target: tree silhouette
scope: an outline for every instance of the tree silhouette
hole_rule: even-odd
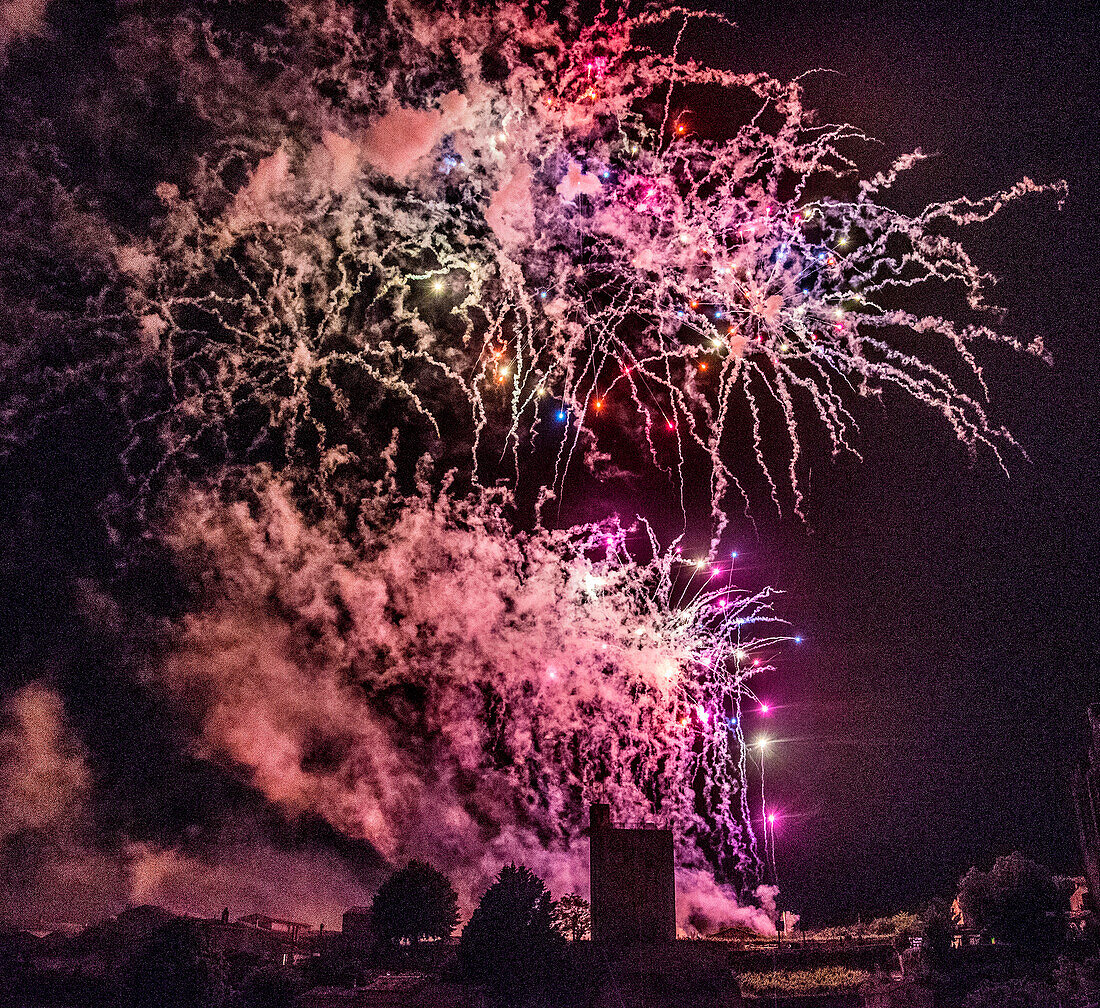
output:
[[[589,902],[573,893],[568,893],[553,905],[552,917],[554,926],[559,933],[569,940],[581,940],[590,937],[591,925],[591,908]]]
[[[371,926],[380,943],[392,945],[407,941],[415,943],[422,940],[450,938],[458,924],[457,896],[448,879],[426,863],[413,860],[406,867],[395,872],[382,884],[374,898],[371,908]]]
[[[504,993],[519,997],[545,985],[562,938],[553,925],[553,904],[548,890],[540,879],[524,867],[512,864],[503,868],[482,899],[462,933],[459,949],[459,961],[469,978]]]
[[[221,1008],[228,998],[228,981],[226,965],[221,955],[213,949],[209,938],[198,921],[187,919],[177,919],[169,922],[143,942],[121,970],[120,977],[124,1004],[129,1008]]]
[[[1017,852],[996,859],[991,871],[985,873],[973,867],[959,882],[959,903],[965,917],[977,927],[1002,940],[1029,947],[1047,944],[1060,938],[1064,930],[1062,912],[1068,908],[1068,900],[1062,900],[1051,871]]]
[[[947,966],[955,929],[955,925],[951,912],[951,907],[947,900],[939,898],[933,899],[923,914],[922,947],[922,956],[933,970],[944,970]]]

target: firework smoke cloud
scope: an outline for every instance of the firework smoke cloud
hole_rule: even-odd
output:
[[[99,417],[111,460],[95,502],[118,570],[135,541],[166,556],[188,602],[162,611],[113,589],[106,576],[97,590],[131,612],[111,624],[156,629],[156,649],[129,648],[125,672],[161,699],[191,756],[241,780],[288,816],[310,812],[395,863],[421,856],[462,876],[470,902],[502,863],[523,860],[559,891],[584,887],[576,846],[588,800],[604,797],[624,819],[658,818],[677,829],[684,919],[733,919],[738,897],[770,899],[749,818],[740,707],[783,636],[764,593],[694,588],[676,549],[665,549],[641,520],[554,530],[541,517],[574,466],[604,477],[636,462],[670,473],[674,495],[707,499],[716,546],[731,502],[748,501],[729,459],[747,442],[777,507],[801,505],[799,430],[816,423],[837,450],[853,450],[859,397],[896,389],[940,414],[965,444],[998,452],[1013,440],[988,417],[977,346],[995,340],[981,272],[955,233],[1028,193],[1063,190],[1026,180],[984,199],[943,201],[906,215],[885,205],[890,188],[923,159],[919,151],[864,179],[855,159],[870,141],[855,126],[818,124],[798,83],[712,69],[680,55],[690,31],[727,22],[681,8],[607,9],[586,24],[573,12],[505,4],[272,3],[260,24],[234,5],[169,6],[154,16],[122,2],[101,31],[108,56],[85,66],[86,86],[57,98],[18,87],[19,52],[44,25],[5,26],[11,100],[2,137],[0,448],[11,465],[78,418]],[[699,135],[687,99],[708,88],[745,113],[723,141]],[[63,758],[73,812],[50,811],[57,823],[87,815],[92,776],[76,739]],[[964,319],[933,318],[912,308],[912,290],[940,282],[960,290]],[[124,866],[188,858],[187,842],[121,836]],[[18,693],[11,702],[19,725],[34,704],[64,726],[59,696]],[[769,458],[763,443],[769,427],[784,433],[786,449]],[[32,142],[12,124],[35,116],[43,128]],[[81,130],[59,129],[77,111]]]
[[[677,828],[680,864],[701,872],[718,864],[724,878],[754,887],[758,871],[744,791],[740,701],[784,629],[768,611],[768,591],[749,598],[719,587],[675,604],[679,557],[660,549],[646,529],[602,526],[515,534],[506,519],[505,501],[419,495],[400,504],[395,522],[360,530],[369,548],[358,549],[326,522],[307,528],[282,487],[267,483],[250,510],[194,499],[170,541],[201,578],[219,581],[218,606],[186,618],[163,681],[178,699],[201,697],[204,755],[248,766],[257,784],[277,803],[316,810],[396,863],[427,853],[457,870],[456,878],[475,899],[502,864],[515,860],[529,864],[562,892],[585,885],[575,847],[592,795],[602,794],[632,821],[655,816]],[[390,505],[392,489],[380,489],[376,498]]]

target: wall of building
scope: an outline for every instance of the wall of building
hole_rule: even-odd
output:
[[[1074,799],[1077,815],[1081,853],[1094,910],[1100,909],[1100,705],[1093,705],[1088,710],[1091,734],[1089,751],[1078,767],[1074,780]]]
[[[590,809],[592,934],[594,941],[609,944],[630,944],[674,941],[676,936],[674,857],[672,831],[663,829],[639,829],[617,828],[611,825],[609,805],[596,803]]]

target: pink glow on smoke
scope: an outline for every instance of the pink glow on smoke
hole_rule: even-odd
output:
[[[306,526],[279,487],[266,487],[258,512],[194,496],[172,539],[181,559],[209,577],[221,569],[218,604],[186,618],[160,678],[178,702],[194,708],[204,728],[195,746],[205,758],[240,767],[271,800],[289,810],[313,809],[348,834],[368,840],[393,864],[418,856],[448,867],[468,908],[500,867],[513,860],[529,865],[558,893],[587,888],[582,827],[588,801],[603,796],[628,820],[653,814],[639,781],[651,772],[664,790],[664,816],[679,832],[681,865],[704,873],[709,870],[688,829],[695,816],[686,784],[696,731],[726,732],[700,705],[700,724],[682,725],[681,668],[698,660],[707,634],[686,624],[675,632],[661,624],[681,617],[646,605],[636,586],[652,575],[646,568],[568,551],[568,533],[507,534],[490,508],[411,499],[383,540],[361,554],[326,525]],[[741,913],[731,891],[712,882],[707,900],[724,897],[727,915]],[[688,873],[680,883],[689,896],[701,875]],[[602,532],[591,537],[599,556],[609,553]],[[715,810],[724,821],[734,809]]]

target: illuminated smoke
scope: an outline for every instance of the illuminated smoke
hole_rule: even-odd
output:
[[[0,68],[3,67],[9,48],[26,39],[35,37],[43,32],[46,9],[48,0],[0,0]]]
[[[133,904],[153,903],[179,913],[215,914],[225,907],[337,924],[346,907],[369,902],[371,887],[365,883],[366,872],[327,852],[274,848],[259,828],[242,817],[207,846],[191,843],[191,850],[123,836],[106,845],[95,821],[95,773],[89,766],[88,754],[65,717],[63,700],[53,688],[34,682],[16,691],[0,713],[0,754],[6,770],[0,783],[0,920],[33,928],[88,924]]]
[[[277,805],[316,811],[395,861],[415,855],[461,871],[467,901],[503,862],[520,859],[561,889],[583,888],[583,864],[570,852],[590,798],[608,797],[621,819],[656,817],[677,829],[684,913],[720,921],[723,900],[755,889],[761,867],[749,824],[738,703],[750,695],[744,653],[769,658],[774,641],[741,640],[768,600],[696,587],[709,579],[655,544],[644,524],[519,532],[508,496],[481,486],[546,482],[559,497],[570,465],[617,473],[624,439],[679,484],[679,498],[709,502],[716,544],[741,487],[731,459],[748,443],[776,502],[800,506],[800,430],[815,422],[836,450],[853,450],[858,398],[894,388],[941,414],[963,443],[997,452],[1012,438],[989,419],[976,348],[1001,338],[985,323],[984,276],[955,234],[1021,195],[1051,189],[1027,180],[981,201],[946,200],[909,214],[885,206],[891,187],[923,158],[915,152],[865,179],[856,166],[868,139],[854,126],[817,124],[797,83],[710,69],[678,56],[686,35],[724,22],[674,7],[581,24],[513,6],[391,4],[383,16],[327,2],[288,5],[286,23],[249,33],[183,17],[132,19],[113,33],[110,90],[142,96],[169,80],[200,141],[158,179],[156,219],[123,229],[80,202],[49,142],[0,161],[3,189],[50,223],[4,221],[0,315],[12,345],[2,358],[2,446],[9,450],[82,398],[118,413],[127,484],[103,503],[163,537],[203,592],[155,677],[174,703],[192,706],[203,728],[193,744],[206,759],[239,768]],[[731,111],[727,141],[697,131],[691,96],[719,92]],[[923,315],[913,289],[943,283],[961,294],[959,320]],[[415,468],[424,452],[455,479],[446,485]],[[386,450],[397,427],[402,454]]]
[[[656,820],[676,829],[681,866],[684,916],[692,912],[694,892],[721,900],[732,917],[731,893],[695,877],[717,866],[721,881],[751,890],[758,871],[744,788],[744,748],[739,719],[741,702],[779,642],[765,591],[751,598],[726,588],[693,589],[682,580],[678,555],[662,552],[644,527],[621,528],[616,522],[564,531],[514,532],[507,519],[507,500],[416,496],[398,502],[383,488],[373,503],[389,516],[384,529],[365,525],[351,533],[325,521],[307,527],[282,488],[262,484],[250,506],[224,507],[204,495],[192,498],[169,542],[207,587],[203,610],[186,619],[162,680],[180,703],[193,704],[202,724],[202,755],[248,769],[250,781],[286,810],[314,809],[351,835],[365,838],[392,863],[427,857],[449,869],[467,902],[476,898],[502,865],[514,860],[530,865],[557,891],[586,890],[583,860],[573,846],[587,816],[587,802],[603,798],[627,821]]]

